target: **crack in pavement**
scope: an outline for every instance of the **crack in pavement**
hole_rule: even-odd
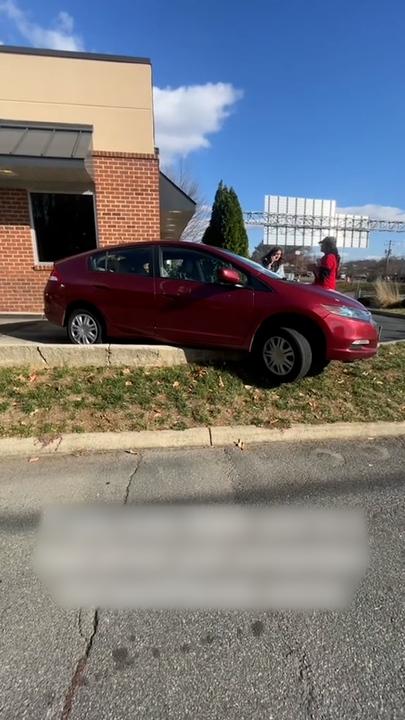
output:
[[[77,688],[82,684],[83,677],[87,663],[98,627],[98,610],[95,610],[93,614],[93,623],[91,635],[87,640],[84,654],[78,661],[69,686],[66,693],[62,710],[61,720],[66,720],[70,717]],[[80,635],[86,639],[82,634],[81,629],[81,625],[80,612],[79,614],[79,629]]]
[[[91,630],[89,635],[88,631],[86,634],[86,626],[85,622],[86,618],[84,616],[85,610],[84,612],[81,608],[78,613],[78,631],[81,638],[87,642],[92,637],[94,626],[94,616],[92,617],[91,622]]]
[[[142,461],[142,455],[139,455],[138,458],[137,464],[134,470],[131,474],[128,481],[124,496],[124,505],[126,505],[128,501],[130,491],[133,481]]]
[[[48,363],[39,346],[37,346],[37,351],[41,358],[43,360],[46,365],[48,365]]]
[[[306,652],[304,651],[299,659],[299,672],[298,677],[303,689],[306,716],[310,720],[315,720],[314,709],[315,698],[314,693],[314,686],[312,676],[312,670],[309,658]]]
[[[96,608],[93,613],[91,630],[90,635],[86,635],[83,626],[83,617],[82,610],[79,610],[77,621],[79,636],[86,641],[86,645],[84,653],[79,659],[74,672],[65,696],[60,720],[68,720],[71,714],[77,690],[83,683],[84,675],[94,640],[97,632],[99,620],[99,612]],[[141,463],[142,457],[140,454],[136,467],[130,476],[126,487],[123,502],[125,506],[127,503],[132,483]]]
[[[301,687],[303,696],[305,717],[309,720],[315,720],[315,706],[316,702],[315,693],[315,688],[313,679],[311,662],[307,653],[300,645],[297,641],[290,639],[286,641],[287,652],[283,653],[285,658],[294,657],[298,664],[298,680]]]

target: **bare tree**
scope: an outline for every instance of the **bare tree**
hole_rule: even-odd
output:
[[[201,242],[205,230],[209,222],[210,216],[210,209],[203,197],[198,182],[192,176],[188,169],[186,168],[183,160],[179,160],[177,164],[164,168],[164,173],[196,203],[195,213],[187,225],[181,236],[181,240],[186,241]]]

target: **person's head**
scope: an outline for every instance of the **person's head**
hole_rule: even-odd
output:
[[[279,267],[283,259],[283,255],[281,247],[272,247],[263,259],[263,264],[266,266],[270,265],[270,263],[274,266]]]
[[[336,239],[334,237],[328,236],[321,240],[319,244],[320,246],[321,252],[325,254],[333,254],[337,256],[338,255],[336,243]]]

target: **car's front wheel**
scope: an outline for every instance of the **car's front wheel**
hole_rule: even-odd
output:
[[[305,336],[293,328],[272,328],[262,333],[256,345],[256,354],[259,360],[261,368],[272,382],[277,384],[293,382],[306,376],[311,366],[312,360],[312,352],[310,344]]]
[[[87,309],[77,308],[70,315],[67,324],[67,332],[69,340],[75,344],[92,345],[103,342],[103,330],[101,322],[95,313]]]

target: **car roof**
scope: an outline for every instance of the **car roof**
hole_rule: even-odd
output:
[[[54,264],[67,262],[79,258],[84,258],[89,257],[97,253],[102,253],[108,251],[113,251],[126,249],[134,247],[152,247],[157,245],[161,245],[179,248],[185,248],[199,250],[206,250],[222,256],[223,254],[220,248],[206,245],[200,242],[173,240],[151,240],[147,241],[137,241],[126,243],[122,243],[100,247],[58,260]]]

